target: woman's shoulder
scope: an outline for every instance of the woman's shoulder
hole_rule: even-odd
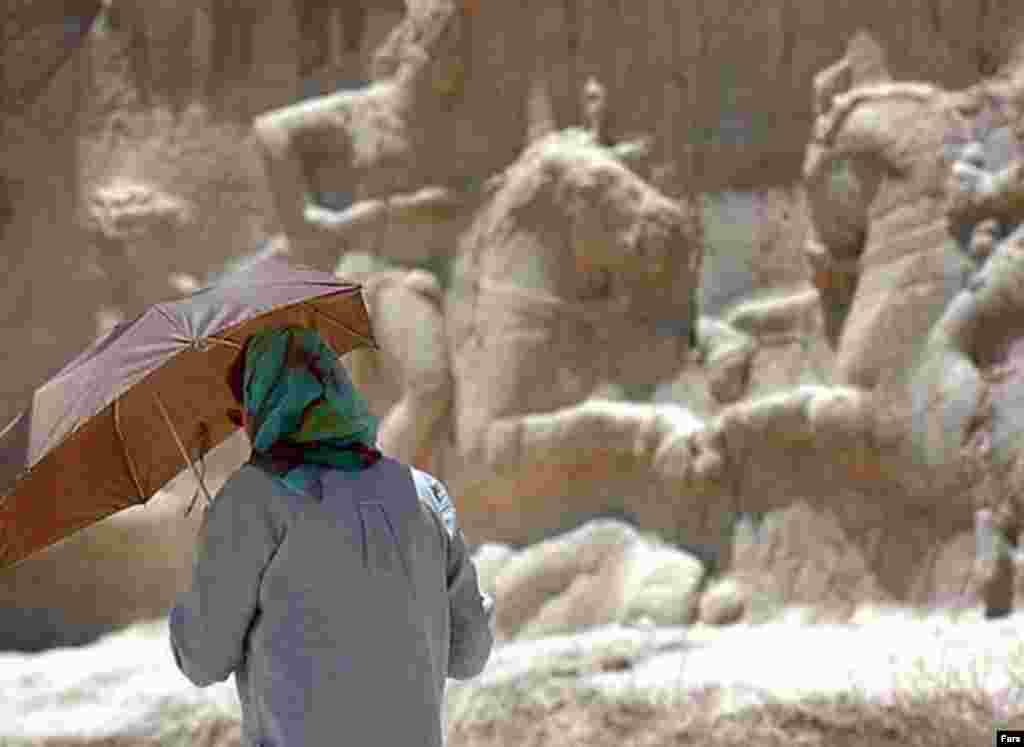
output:
[[[445,485],[431,474],[410,465],[410,470],[420,499],[428,504],[441,518],[452,535],[457,529],[455,508]]]
[[[290,517],[300,511],[312,498],[289,486],[281,477],[252,461],[247,461],[227,479],[221,491],[227,493],[238,494],[240,499],[245,501],[251,510],[265,510],[275,514],[279,514],[281,518]]]

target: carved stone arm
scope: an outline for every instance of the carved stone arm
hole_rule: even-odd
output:
[[[653,142],[649,135],[637,138],[628,140],[612,145],[610,148],[616,158],[631,166],[635,164],[643,164],[651,155],[653,148]]]
[[[343,210],[335,210],[316,205],[309,205],[305,208],[304,217],[307,222],[331,234],[336,240],[343,241],[362,231],[381,229],[386,222],[406,224],[437,221],[453,217],[466,202],[464,195],[450,189],[439,187],[427,187],[415,192],[399,194],[386,198],[360,201]]]
[[[308,185],[299,156],[296,152],[294,139],[309,123],[295,107],[287,107],[256,118],[253,129],[256,143],[264,162],[268,183],[283,231],[293,242],[310,234],[304,214],[305,208],[311,203]]]
[[[835,96],[849,90],[852,86],[852,68],[848,59],[844,57],[838,61],[816,74],[813,81],[813,101],[815,116],[821,116],[830,110]]]
[[[712,395],[720,403],[734,402],[744,396],[748,387],[751,364],[758,347],[754,339],[726,322],[708,317],[699,317],[697,324],[698,351],[708,375],[708,386]]]

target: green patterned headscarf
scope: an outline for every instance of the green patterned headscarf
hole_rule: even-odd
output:
[[[299,327],[284,327],[259,332],[250,339],[245,352],[243,391],[248,433],[254,452],[254,461],[266,467],[294,489],[321,498],[320,474],[327,469],[358,471],[371,467],[381,456],[375,445],[378,422],[370,413],[366,402],[353,386],[337,355],[315,330]]]

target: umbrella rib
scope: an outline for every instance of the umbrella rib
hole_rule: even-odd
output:
[[[240,350],[244,347],[242,345],[232,340],[224,338],[210,336],[205,339],[215,342],[219,343],[226,346],[232,347],[236,349]]]
[[[212,505],[213,501],[198,470],[193,461],[188,455],[186,450],[178,434],[171,421],[168,413],[163,403],[160,399],[158,395],[154,393],[154,399],[182,455],[192,470],[201,489],[207,499],[209,504]]]
[[[115,399],[112,408],[115,432],[120,443],[123,456],[130,475],[137,490],[140,503],[146,503],[145,493],[142,489],[134,463],[129,453],[121,426],[119,406],[120,399]]]
[[[307,306],[320,315],[358,339],[367,344],[375,350],[380,349],[373,338],[367,337],[357,332],[338,320],[323,311],[312,304],[304,301],[302,305]]]
[[[173,325],[178,325],[179,323],[175,318],[162,307],[162,304],[157,304],[151,307],[151,308],[164,317],[164,319]]]

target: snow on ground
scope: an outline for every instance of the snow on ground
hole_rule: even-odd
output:
[[[993,694],[1019,689],[1024,700],[1024,614],[992,623],[980,620],[956,623],[941,619],[917,620],[894,617],[865,626],[837,625],[796,625],[787,621],[754,626],[740,625],[716,631],[691,629],[682,650],[666,652],[638,664],[630,677],[614,678],[605,673],[592,675],[590,683],[608,692],[621,692],[622,686],[669,695],[681,687],[688,690],[708,685],[737,688],[746,692],[759,692],[790,701],[818,693],[833,693],[856,690],[867,696],[889,700],[894,690],[913,691],[941,684],[951,687],[976,687]]]
[[[166,620],[134,626],[109,635],[86,647],[56,649],[40,654],[0,653],[0,742],[6,737],[71,736],[96,737],[116,735],[161,737],[169,718],[197,720],[220,713],[239,718],[239,710],[233,677],[204,690],[194,686],[177,670],[171,651]]]
[[[945,618],[916,619],[904,614],[883,614],[862,625],[807,625],[791,619],[755,626],[644,629],[613,626],[578,635],[509,643],[497,649],[482,676],[470,682],[448,682],[446,718],[459,718],[487,699],[487,694],[538,673],[611,695],[667,699],[707,685],[732,686],[734,698],[722,708],[757,702],[766,694],[785,699],[860,689],[864,694],[886,697],[895,688],[916,691],[939,682],[953,687],[974,685],[1013,702],[1021,693],[1010,673],[1024,674],[1024,613],[996,622],[981,621],[974,611],[957,623]],[[85,648],[60,649],[40,654],[0,654],[0,738],[54,736],[160,736],[216,715],[240,717],[233,677],[204,690],[191,685],[177,669],[171,656],[166,620],[157,620],[108,636]],[[573,663],[625,651],[636,662],[630,670],[606,672]]]

